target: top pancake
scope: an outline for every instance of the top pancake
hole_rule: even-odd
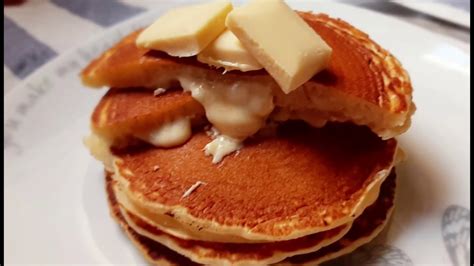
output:
[[[278,109],[291,110],[289,117],[298,118],[311,116],[310,121],[318,120],[313,124],[323,124],[328,121],[351,121],[360,125],[367,125],[382,138],[389,138],[404,132],[410,124],[410,117],[416,107],[412,102],[412,89],[409,77],[396,58],[373,41],[367,35],[341,20],[331,18],[324,14],[298,13],[332,48],[333,52],[328,67],[290,94],[286,95],[276,86],[274,103]],[[183,73],[192,73],[196,76],[204,76],[210,81],[218,80],[237,81],[241,79],[256,79],[275,84],[274,80],[263,70],[246,72],[232,71],[222,74],[222,70],[213,68],[197,61],[196,57],[182,58],[172,57],[160,52],[136,47],[135,42],[140,30],[131,34],[89,64],[82,72],[83,83],[92,87],[106,86],[115,88],[138,87],[154,88],[167,86]]]
[[[396,58],[370,39],[368,35],[358,30],[340,19],[334,19],[324,14],[299,13],[300,16],[331,46],[333,51],[329,65],[326,70],[316,75],[309,82],[308,86],[324,86],[329,89],[342,91],[345,93],[382,107],[398,112],[407,111],[410,104],[410,99],[405,97],[412,94],[408,76]],[[87,66],[82,73],[82,78],[85,84],[94,87],[106,86],[113,87],[153,87],[153,77],[147,76],[162,68],[179,68],[181,64],[205,68],[211,70],[207,65],[199,63],[194,57],[188,58],[175,58],[159,52],[151,52],[147,49],[136,47],[135,41],[140,31],[136,31],[128,36],[100,57],[96,59]],[[231,71],[225,75],[239,76],[268,75],[263,71],[255,71],[247,72]],[[215,70],[220,76],[222,71]]]
[[[321,129],[316,129],[300,123],[290,123],[281,127],[276,136],[256,138],[247,141],[237,155],[224,158],[218,167],[201,151],[210,138],[203,133],[197,133],[183,146],[170,149],[158,149],[150,147],[113,151],[119,160],[116,164],[116,176],[133,202],[152,213],[166,214],[187,226],[203,232],[219,233],[225,235],[234,235],[253,240],[272,241],[291,239],[333,228],[353,220],[378,194],[372,199],[366,199],[374,186],[380,185],[394,164],[397,146],[395,140],[382,141],[367,128],[350,125],[329,125]],[[182,194],[198,181],[205,182],[187,197]]]

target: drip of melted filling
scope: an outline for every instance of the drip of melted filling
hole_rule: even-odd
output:
[[[157,128],[150,131],[145,134],[137,136],[147,142],[159,147],[171,147],[180,145],[186,142],[191,136],[191,122],[188,117],[184,117],[166,123]]]
[[[228,136],[224,135],[218,135],[215,139],[206,145],[204,149],[206,155],[212,155],[213,157],[212,163],[217,163],[221,161],[223,157],[241,148],[242,147],[242,143],[240,140],[232,138]]]
[[[221,161],[223,157],[239,149],[246,138],[256,133],[265,123],[266,119],[274,108],[272,89],[268,84],[252,80],[241,80],[237,82],[211,81],[207,81],[205,77],[199,78],[183,75],[178,79],[184,91],[190,91],[193,98],[203,105],[207,118],[218,131],[220,134],[216,136],[212,142],[206,145],[205,150],[206,155],[213,155],[213,163],[217,163]]]
[[[245,139],[257,133],[265,124],[267,118],[274,109],[273,96],[273,86],[278,86],[273,82],[267,82],[249,78],[244,78],[236,82],[222,79],[209,79],[204,75],[197,75],[191,71],[184,71],[174,76],[163,77],[159,88],[170,88],[173,79],[179,82],[184,91],[190,92],[193,98],[203,105],[207,119],[219,133],[212,136],[214,140],[204,147],[205,154],[213,156],[213,164],[221,161],[223,157],[239,149]],[[184,144],[191,136],[191,127],[190,122],[187,118],[173,121],[149,132],[136,136],[158,147],[170,147]]]

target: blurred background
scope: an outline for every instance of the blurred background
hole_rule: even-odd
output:
[[[172,2],[171,0],[4,0],[4,94],[8,93],[20,82],[44,64],[70,49],[79,45],[84,41],[118,23],[153,8],[159,2]],[[379,12],[399,19],[426,29],[458,40],[458,46],[470,55],[470,0],[412,0],[398,1],[376,0],[337,0],[340,2]],[[173,2],[189,2],[182,0],[174,0]],[[324,1],[313,1],[317,4]]]

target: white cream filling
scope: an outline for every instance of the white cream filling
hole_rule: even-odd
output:
[[[212,163],[218,163],[227,155],[235,151],[239,150],[242,146],[242,141],[238,140],[225,135],[218,135],[214,140],[207,144],[204,148],[205,155],[212,155],[213,157]]]
[[[206,154],[213,156],[213,164],[221,161],[223,157],[239,149],[245,139],[259,131],[264,125],[268,116],[274,110],[273,93],[276,88],[276,83],[245,77],[236,82],[224,79],[210,79],[203,73],[198,74],[191,70],[184,70],[183,72],[165,76],[158,82],[157,87],[166,90],[172,85],[175,80],[179,82],[184,91],[190,92],[193,98],[203,105],[207,119],[218,132],[220,136],[213,136],[214,140],[205,147]],[[172,121],[148,132],[135,135],[140,139],[159,147],[170,147],[180,145],[187,141],[191,136],[191,125],[188,117]]]
[[[155,146],[162,147],[171,147],[180,145],[186,142],[191,136],[191,123],[190,118],[184,117],[166,123],[157,128],[150,131],[144,134],[137,136],[141,139]]]
[[[92,132],[89,136],[85,137],[83,140],[84,145],[88,148],[90,152],[95,158],[103,163],[107,171],[113,171],[113,158],[110,149],[111,144],[108,139],[101,136],[96,133]]]
[[[269,84],[252,80],[242,80],[235,82],[228,82],[216,80],[209,81],[204,77],[199,78],[182,75],[178,79],[183,89],[191,92],[192,97],[202,104],[205,110],[206,116],[209,121],[220,133],[214,140],[205,146],[205,155],[213,155],[212,163],[217,163],[221,161],[223,157],[239,149],[246,138],[254,134],[265,124],[265,120],[274,108],[272,88]]]

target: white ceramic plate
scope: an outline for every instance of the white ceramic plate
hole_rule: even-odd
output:
[[[470,13],[462,9],[457,8],[453,7],[446,3],[430,1],[394,1],[398,4],[414,10],[420,12],[430,15],[439,19],[443,20],[459,25],[470,28]]]
[[[35,73],[6,96],[4,124],[5,164],[5,261],[9,264],[31,263],[40,264],[140,264],[145,262],[110,217],[107,209],[102,166],[89,155],[81,142],[89,129],[88,117],[104,91],[87,89],[80,84],[78,73],[92,58],[134,29],[149,23],[166,8],[157,2],[157,9],[112,28],[96,39],[59,57]],[[469,56],[456,47],[454,41],[380,14],[340,4],[322,3],[316,6],[306,1],[289,2],[295,9],[322,12],[342,18],[364,31],[399,58],[411,75],[414,89],[414,99],[418,107],[410,131],[399,138],[408,155],[408,160],[398,167],[399,178],[398,204],[392,221],[384,236],[369,248],[362,249],[345,260],[370,260],[382,263],[399,260],[415,264],[438,265],[453,265],[457,262],[464,263],[470,254],[469,241],[469,218],[470,214],[469,191],[469,76]]]

